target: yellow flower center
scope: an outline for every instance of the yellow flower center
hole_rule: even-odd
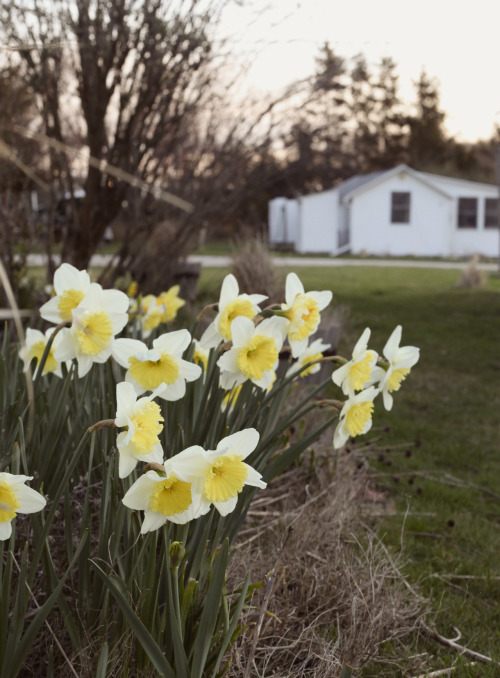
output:
[[[157,327],[161,323],[162,319],[162,312],[160,308],[155,307],[144,316],[143,321],[143,330],[151,331]]]
[[[79,329],[76,330],[76,336],[78,345],[82,353],[86,355],[97,355],[107,348],[112,338],[113,334],[111,321],[106,312],[101,310],[84,316],[80,321]]]
[[[243,316],[252,319],[255,315],[254,305],[247,299],[236,298],[236,300],[227,304],[219,319],[219,330],[225,340],[231,340],[231,323],[236,317]]]
[[[64,322],[72,320],[72,310],[78,306],[84,296],[84,292],[76,289],[70,289],[63,292],[59,297],[58,307],[62,321]]]
[[[130,370],[130,374],[139,385],[146,390],[154,390],[163,382],[168,385],[172,384],[178,379],[179,373],[179,368],[175,359],[168,354],[163,353],[158,361],[142,361],[134,357],[129,357]]]
[[[0,482],[0,522],[7,522],[16,516],[16,511],[20,506],[16,495],[13,490],[7,482]]]
[[[318,353],[309,356],[302,361],[302,365],[303,369],[306,365],[311,365],[300,372],[300,377],[304,377],[310,374],[314,369],[318,365],[314,365],[310,364],[324,357],[322,353]]]
[[[371,418],[374,407],[373,402],[368,401],[352,405],[349,409],[346,415],[345,425],[351,436],[356,436],[362,433],[367,423]]]
[[[153,492],[150,497],[149,507],[151,511],[157,512],[163,515],[170,516],[182,513],[188,509],[192,503],[191,484],[186,482],[180,481],[173,473],[169,477],[156,483]]]
[[[399,368],[392,371],[388,381],[389,389],[390,392],[397,391],[399,390],[402,382],[410,372],[410,368]]]
[[[198,349],[195,349],[193,357],[193,359],[196,364],[201,366],[205,372],[208,366],[208,355]]]
[[[303,294],[298,294],[295,298],[292,306],[286,314],[286,316],[292,324],[292,331],[289,332],[289,339],[300,341],[308,337],[315,332],[319,324],[320,318],[320,314],[317,302]]]
[[[260,380],[266,371],[272,370],[279,357],[277,346],[273,338],[262,335],[256,335],[243,347],[238,351],[237,362],[238,366],[245,378],[253,380]]]
[[[158,435],[163,429],[163,425],[158,422],[164,421],[160,411],[160,407],[155,402],[147,402],[141,409],[132,419],[135,430],[135,432],[131,442],[138,454],[148,454],[152,452],[154,446],[159,443]]]
[[[29,351],[29,357],[30,361],[36,358],[38,365],[42,358],[46,345],[46,341],[41,340],[32,345]],[[53,347],[52,345],[47,358],[43,370],[43,374],[47,374],[56,370],[58,366],[58,363],[55,359],[53,355]]]
[[[203,484],[203,494],[205,498],[211,502],[224,502],[234,497],[242,490],[248,475],[248,471],[243,461],[243,457],[235,454],[231,454],[220,457],[211,467]]]
[[[373,351],[366,351],[365,356],[363,359],[357,362],[353,363],[349,371],[349,380],[351,385],[354,390],[362,390],[364,386],[369,380],[371,375],[372,367],[371,363],[373,363],[374,355]]]
[[[163,322],[170,322],[175,319],[178,311],[181,307],[185,305],[185,301],[178,296],[180,289],[179,285],[175,285],[166,292],[160,293],[160,299],[164,307]]]

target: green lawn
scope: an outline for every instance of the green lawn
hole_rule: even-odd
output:
[[[403,344],[420,346],[422,358],[395,396],[393,410],[388,414],[380,407],[374,422],[383,439],[367,459],[374,481],[394,498],[396,509],[378,521],[378,529],[386,544],[397,551],[403,546],[408,579],[430,598],[433,612],[425,621],[447,637],[455,636],[453,625],[462,633],[461,643],[500,662],[500,278],[489,277],[483,289],[460,289],[455,286],[460,273],[452,270],[377,268],[312,268],[297,270],[306,289],[332,289],[335,303],[348,309],[339,351],[348,357],[356,340],[367,325],[373,330],[370,346],[379,351],[397,323],[403,326]],[[419,651],[427,651],[436,656],[433,668],[450,666],[458,655],[433,642],[422,642]],[[471,667],[462,659],[459,676],[499,676],[500,667]],[[224,271],[213,269],[202,272],[201,289],[214,288],[214,302]],[[381,431],[389,424],[389,433]]]

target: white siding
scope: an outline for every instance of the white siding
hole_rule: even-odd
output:
[[[447,256],[449,252],[453,201],[405,172],[399,172],[352,197],[350,219],[351,241],[351,250],[355,255],[364,252],[375,255],[402,256],[408,255],[423,256]],[[410,222],[406,224],[391,224],[391,195],[393,191],[410,192]]]
[[[498,229],[490,228],[484,228],[484,221],[485,199],[490,198],[498,199],[499,193],[498,187],[492,185],[429,174],[420,173],[427,181],[431,181],[437,186],[453,197],[453,204],[451,220],[449,255],[459,257],[470,256],[477,254],[493,257],[498,256],[499,248],[499,236]],[[478,202],[477,228],[458,228],[458,199],[462,198],[476,198]]]
[[[299,230],[299,206],[297,200],[292,200],[280,197],[270,201],[268,207],[268,217],[269,239],[270,245],[287,244],[296,247]]]
[[[337,251],[338,199],[338,191],[335,189],[299,198],[300,208],[300,232],[296,251],[303,253],[313,252],[333,254]]]

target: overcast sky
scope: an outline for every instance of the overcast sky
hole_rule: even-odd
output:
[[[235,5],[227,10],[221,29],[237,38],[239,54],[253,62],[248,78],[251,85],[264,91],[278,89],[295,79],[310,76],[314,69],[314,59],[321,45],[327,40],[338,55],[349,58],[362,51],[370,65],[376,65],[383,56],[391,56],[398,65],[401,98],[410,103],[414,93],[412,82],[417,79],[423,67],[439,81],[441,96],[441,105],[447,114],[446,127],[459,140],[474,140],[491,136],[495,120],[500,123],[500,2],[496,0],[467,0],[461,3],[456,0],[418,0],[412,3],[400,0],[247,0],[244,7]]]

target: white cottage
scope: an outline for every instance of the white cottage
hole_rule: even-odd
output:
[[[499,191],[497,186],[452,178],[416,171],[404,164],[393,169],[353,177],[332,189],[293,200],[278,198],[269,203],[269,237],[271,246],[287,242],[298,252],[336,255],[348,251],[354,254],[365,253],[382,256],[417,256],[460,257],[474,255],[499,256]]]

